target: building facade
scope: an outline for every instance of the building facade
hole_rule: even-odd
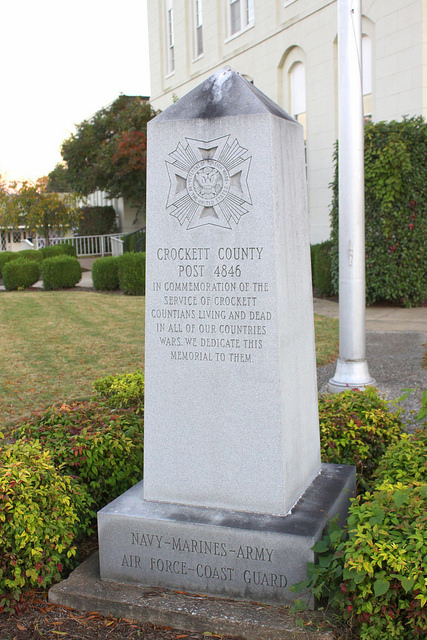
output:
[[[249,80],[303,124],[305,130],[311,242],[316,243],[329,238],[329,212],[331,197],[329,186],[333,176],[333,150],[338,131],[338,93],[337,0],[148,0],[151,88],[151,104],[156,109],[164,109],[221,67],[230,66]],[[362,48],[363,96],[365,117],[375,121],[400,119],[404,116],[427,115],[427,0],[362,0]]]

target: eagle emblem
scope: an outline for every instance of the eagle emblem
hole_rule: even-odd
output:
[[[184,144],[179,143],[175,150],[169,154],[169,158],[166,163],[170,184],[166,207],[168,212],[189,229],[201,226],[212,225],[231,229],[233,224],[238,224],[242,216],[247,213],[252,203],[248,186],[248,177],[251,161],[246,149],[240,146],[236,139],[230,142],[230,134],[210,141],[204,141],[186,138]]]

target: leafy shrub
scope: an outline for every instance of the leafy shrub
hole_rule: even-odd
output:
[[[3,280],[5,288],[9,291],[29,287],[39,280],[40,276],[40,268],[37,261],[19,258],[6,263],[3,268]]]
[[[102,507],[141,479],[143,463],[143,421],[131,410],[114,411],[94,402],[75,402],[70,405],[63,404],[35,414],[16,430],[15,437],[22,439],[37,439],[50,453],[56,465],[62,465],[64,473],[77,476],[86,486],[95,503],[97,509]]]
[[[127,295],[145,295],[145,253],[125,253],[118,258],[118,273],[120,288]]]
[[[366,300],[368,304],[383,300],[407,306],[417,305],[427,298],[427,271],[426,250],[427,204],[427,124],[421,116],[400,121],[370,123],[365,126],[365,217],[366,261]],[[331,252],[331,264],[334,293],[338,291],[338,155],[337,149],[335,155],[335,175],[333,183],[333,199],[331,213],[331,237],[333,244]]]
[[[114,408],[128,408],[132,407],[142,412],[144,405],[144,376],[142,370],[136,370],[135,372],[100,378],[96,380],[93,386],[98,395],[105,400],[108,405]]]
[[[313,548],[318,554],[318,565],[309,565],[309,579],[294,586],[293,590],[298,592],[308,587],[317,598],[328,597],[331,604],[339,609],[359,630],[361,640],[382,640],[389,638],[408,640],[425,637],[427,630],[427,585],[425,579],[425,569],[427,545],[427,485],[414,482],[407,485],[400,483],[393,485],[385,483],[378,486],[375,491],[358,497],[352,502],[348,524],[348,537],[336,528]]]
[[[76,252],[75,248],[71,243],[63,242],[63,243],[52,245],[39,249],[39,251],[42,255],[44,259],[58,256],[63,255],[68,255],[72,257],[76,257]]]
[[[92,269],[92,279],[95,290],[106,291],[119,290],[118,265],[118,258],[110,256],[96,259],[93,264]]]
[[[332,295],[333,291],[331,276],[331,262],[330,253],[332,242],[330,240],[311,246],[313,287],[319,294],[327,296]]]
[[[80,281],[82,274],[81,266],[77,259],[73,257],[65,255],[59,255],[54,257],[45,259],[42,264],[41,270],[43,279],[43,285],[46,290],[50,290],[73,287]]]
[[[111,206],[87,206],[81,208],[81,216],[79,224],[79,235],[87,236],[92,235],[103,235],[113,233],[117,231],[116,214],[114,208]]]
[[[0,277],[2,277],[2,272],[4,265],[8,262],[12,260],[16,260],[19,257],[17,252],[6,251],[2,251],[1,253],[0,251]]]
[[[30,588],[46,588],[54,581],[59,579],[64,567],[70,566],[73,557],[76,553],[75,541],[85,528],[79,518],[87,509],[91,499],[84,489],[68,476],[62,474],[54,465],[50,453],[42,448],[39,442],[20,442],[0,446],[0,613],[21,598],[22,590]]]
[[[17,251],[17,255],[20,259],[24,259],[33,260],[39,263],[40,264],[41,263],[43,259],[43,255],[40,251],[36,250],[30,250],[22,250],[18,252]]]
[[[403,433],[400,440],[388,447],[377,468],[374,475],[374,479],[378,483],[386,482],[392,484],[402,483],[405,484],[415,481],[427,484],[427,428],[417,430],[412,436]]]
[[[353,390],[348,390],[338,394],[322,395],[319,400],[319,417],[322,461],[331,463],[356,465],[358,489],[369,489],[373,474],[388,445],[396,442],[401,438],[402,426],[398,413],[390,412],[385,401],[381,399],[374,388],[368,387],[365,391]]]

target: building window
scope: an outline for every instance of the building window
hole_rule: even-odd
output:
[[[303,62],[296,62],[291,68],[289,72],[290,90],[290,95],[291,113],[294,118],[304,126],[304,138],[306,138],[306,91],[305,68]]]
[[[230,31],[230,35],[233,35],[245,29],[253,24],[254,20],[254,0],[229,0]]]
[[[167,27],[167,70],[168,74],[173,73],[175,69],[174,46],[174,35],[173,12],[173,0],[167,0],[167,11],[166,15]]]
[[[365,120],[372,120],[372,50],[371,39],[366,35],[362,35],[362,79],[363,101],[363,111]]]
[[[202,6],[202,0],[194,0],[194,7],[195,29],[195,57],[197,58],[203,54],[203,29]]]
[[[21,242],[21,232],[19,231],[14,231],[13,234],[13,243],[17,243]]]

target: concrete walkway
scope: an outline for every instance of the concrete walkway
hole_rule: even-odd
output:
[[[407,309],[393,306],[374,306],[366,308],[366,331],[384,331],[427,332],[427,307],[420,307]],[[339,307],[338,303],[327,299],[314,298],[314,312],[320,315],[336,318],[339,318]]]

